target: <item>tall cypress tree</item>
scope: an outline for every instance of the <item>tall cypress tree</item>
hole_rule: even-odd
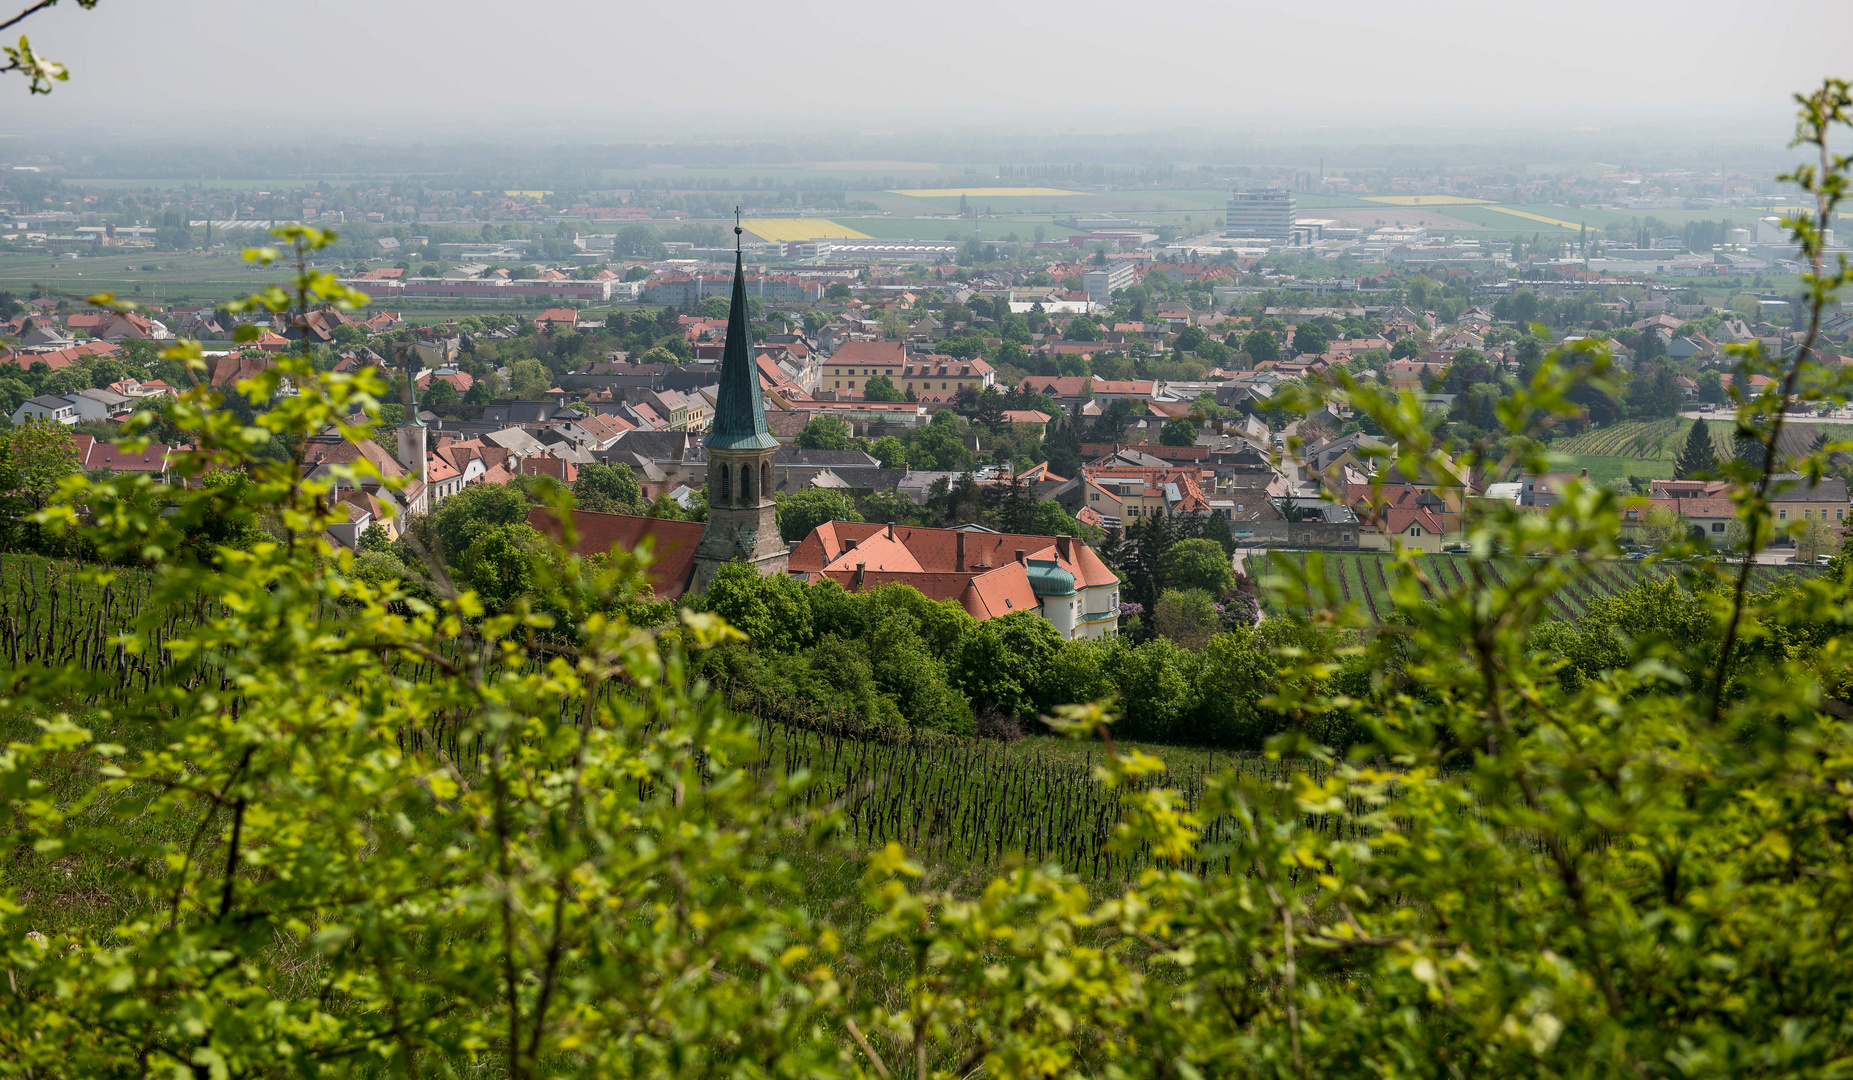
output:
[[[1684,446],[1675,463],[1675,478],[1685,480],[1716,472],[1716,453],[1707,421],[1701,418],[1694,421]]]

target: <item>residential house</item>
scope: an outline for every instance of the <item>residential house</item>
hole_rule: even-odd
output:
[[[498,448],[508,453],[510,472],[517,471],[520,462],[528,458],[547,455],[547,447],[525,428],[510,427],[486,433],[480,438],[485,446]]]
[[[165,444],[151,444],[140,451],[130,451],[118,444],[96,441],[86,435],[76,435],[79,451],[79,467],[88,474],[106,473],[147,475],[159,483],[172,483],[173,449]]]
[[[125,419],[133,409],[134,399],[108,389],[84,389],[64,397],[70,402],[79,421],[98,420],[107,421]]]
[[[1781,473],[1772,478],[1769,501],[1775,513],[1777,527],[1797,521],[1813,521],[1828,522],[1837,529],[1844,525],[1849,507],[1848,483],[1842,479],[1827,476],[1813,482],[1799,473]]]
[[[161,380],[155,379],[144,382],[131,377],[110,384],[109,389],[138,403],[143,401],[166,396],[174,396],[175,392],[173,387]]]
[[[903,369],[909,367],[906,346],[901,342],[879,341],[852,341],[846,343],[821,362],[817,391],[832,391],[839,398],[861,397],[869,377],[885,376],[899,388],[904,380]]]
[[[1367,435],[1356,433],[1325,442],[1305,453],[1305,462],[1310,479],[1331,491],[1340,492],[1348,490],[1350,485],[1368,482],[1386,446],[1382,441]]]
[[[1356,516],[1360,527],[1359,547],[1369,549],[1392,550],[1399,545],[1406,549],[1435,552],[1458,537],[1461,530],[1460,504],[1452,506],[1434,491],[1419,485],[1386,483],[1375,493],[1369,484],[1348,485],[1345,500]]]
[[[929,403],[951,402],[962,390],[968,388],[979,393],[995,384],[995,370],[981,358],[962,359],[938,355],[926,355],[904,364],[902,376],[895,380],[898,389],[910,395],[911,399]]]
[[[42,353],[60,351],[76,346],[76,339],[53,323],[46,322],[35,326],[18,337],[18,347],[23,351],[29,353]]]
[[[895,582],[907,584],[934,600],[955,600],[973,617],[982,620],[1032,610],[1049,622],[1064,639],[1102,638],[1118,631],[1120,580],[1085,542],[1066,536],[1053,537],[834,521],[816,527],[790,554],[788,571],[807,583],[830,579],[851,591],[867,591]]]
[[[209,369],[209,383],[215,387],[228,388],[240,381],[257,377],[274,365],[275,361],[260,352],[236,350],[215,357],[209,354],[206,359]]]
[[[617,551],[649,550],[654,559],[644,572],[656,600],[674,601],[689,591],[694,575],[696,550],[706,529],[705,523],[574,510],[575,553],[587,557]],[[557,539],[561,536],[560,520],[549,508],[537,507],[530,511],[528,524],[536,530]]]
[[[16,427],[30,420],[73,426],[78,420],[76,406],[69,398],[55,395],[41,395],[27,399],[12,413],[11,420]]]
[[[474,377],[452,365],[421,371],[414,383],[421,392],[427,390],[434,381],[448,384],[460,395],[467,392],[474,384]]]
[[[1195,468],[1120,466],[1084,466],[1078,492],[1077,507],[1093,511],[1109,525],[1134,524],[1143,519],[1190,514],[1208,514],[1212,509],[1201,487],[1201,471]]]
[[[95,357],[110,357],[121,355],[121,347],[112,343],[94,341],[58,350],[34,353],[0,348],[0,363],[12,364],[22,370],[30,370],[34,364],[44,363],[52,372]]]
[[[331,485],[327,498],[331,509],[349,492],[362,492],[390,502],[396,508],[391,515],[386,514],[372,501],[363,501],[370,521],[401,517],[408,512],[426,512],[429,508],[426,482],[411,474],[395,457],[371,439],[356,442],[348,441],[334,427],[305,439],[302,471],[305,479],[327,482]],[[385,481],[395,481],[400,489],[393,491]],[[389,523],[389,531],[397,527]]]

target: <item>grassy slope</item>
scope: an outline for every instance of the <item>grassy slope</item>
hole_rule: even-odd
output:
[[[1370,610],[1359,585],[1369,592],[1380,616],[1389,613],[1393,606],[1384,583],[1395,584],[1399,571],[1388,554],[1341,552],[1323,552],[1327,578],[1336,584],[1342,578],[1349,587],[1352,602],[1367,616]],[[1598,567],[1558,600],[1562,607],[1552,609],[1555,616],[1572,618],[1581,613],[1591,597],[1611,595],[1645,576],[1664,573],[1666,568],[1635,562],[1617,562]],[[1471,561],[1464,555],[1444,554],[1417,558],[1416,567],[1434,583],[1444,588],[1456,587],[1461,579],[1472,580]],[[1761,586],[1788,572],[1810,577],[1815,571],[1808,567],[1756,567],[1753,577]],[[1272,559],[1282,559],[1295,566],[1306,566],[1308,551],[1273,552]],[[1498,572],[1508,580],[1519,564],[1498,567]],[[1303,599],[1287,606],[1293,612],[1304,613],[1307,608]],[[1281,610],[1271,604],[1269,610]]]
[[[1674,464],[1694,421],[1692,420],[1628,421],[1552,443],[1552,450],[1566,456],[1568,469],[1588,469],[1593,480],[1604,483],[1628,475],[1671,478]],[[1853,439],[1853,425],[1831,424],[1790,425],[1795,439],[1784,438],[1785,449],[1800,439],[1811,440],[1817,432],[1825,432],[1830,439]],[[1732,444],[1734,425],[1730,420],[1708,420],[1714,446],[1722,449]]]

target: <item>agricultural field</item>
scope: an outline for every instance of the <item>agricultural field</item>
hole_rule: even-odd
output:
[[[1573,233],[1581,227],[1578,223],[1563,224],[1565,220],[1554,215],[1534,214],[1529,211],[1518,211],[1489,204],[1475,205],[1455,205],[1447,208],[1447,213],[1458,220],[1506,234],[1522,234],[1566,228]],[[1574,216],[1576,212],[1565,210],[1562,214]],[[1590,226],[1593,232],[1596,226],[1593,221]]]
[[[1561,219],[1542,215],[1533,212],[1501,206],[1487,206],[1487,210],[1561,228],[1572,229],[1580,229],[1584,227],[1583,223],[1566,221]]]
[[[973,220],[952,218],[889,217],[883,218],[845,218],[843,222],[874,238],[895,239],[943,240],[950,236],[960,240],[973,236],[983,239],[1005,240],[1013,233],[1022,241],[1032,240],[1036,227],[1042,227],[1046,239],[1057,239],[1074,234],[1075,230],[1051,223],[1045,218],[1014,218]]]
[[[1571,438],[1554,442],[1551,447],[1554,451],[1573,456],[1591,455],[1619,457],[1637,460],[1670,460],[1677,455],[1692,422],[1670,418],[1656,421],[1630,421],[1590,430]],[[1731,436],[1731,422],[1714,421],[1709,424],[1715,445],[1722,441],[1728,442]]]
[[[217,300],[245,294],[270,281],[275,271],[246,263],[236,249],[204,253],[155,252],[146,250],[124,255],[88,256],[77,259],[55,259],[42,254],[0,254],[0,289],[26,295],[37,284],[59,292],[84,295],[107,290],[131,300]]]
[[[1469,206],[1490,204],[1490,200],[1442,195],[1382,195],[1378,196],[1359,196],[1363,201],[1388,205],[1417,207],[1422,206]]]
[[[743,228],[764,240],[772,242],[787,242],[829,237],[833,238],[868,239],[868,234],[827,219],[815,218],[774,218],[770,219],[745,219],[740,223]]]
[[[1352,604],[1372,620],[1379,620],[1395,609],[1390,590],[1400,570],[1389,555],[1370,552],[1322,552],[1326,578],[1342,603]],[[1567,621],[1578,619],[1591,601],[1624,591],[1645,577],[1664,577],[1675,571],[1668,565],[1643,562],[1618,561],[1597,566],[1550,600],[1550,614]],[[1524,562],[1508,561],[1476,564],[1465,554],[1419,555],[1414,565],[1442,589],[1466,584],[1478,566],[1503,581],[1524,572]],[[1752,585],[1766,586],[1782,576],[1813,576],[1813,567],[1757,566],[1752,570]],[[1277,571],[1281,562],[1304,569],[1310,552],[1272,552],[1269,569]],[[1324,605],[1317,593],[1285,608],[1288,613],[1307,613]]]
[[[1587,471],[1590,482],[1598,484],[1610,484],[1631,477],[1650,479],[1672,479],[1676,466],[1672,459],[1640,459],[1628,456],[1604,455],[1575,455],[1570,457],[1564,470],[1571,472]]]
[[[1588,469],[1592,480],[1601,484],[1629,475],[1648,477],[1671,477],[1674,463],[1688,435],[1693,420],[1672,418],[1653,421],[1626,421],[1551,443],[1551,451],[1567,456],[1569,469]],[[1785,453],[1803,454],[1819,433],[1833,440],[1853,439],[1853,424],[1789,424],[1783,433],[1782,446]],[[1732,445],[1734,426],[1731,420],[1715,419],[1707,421],[1714,446],[1722,451]]]
[[[962,198],[1043,197],[1081,196],[1088,193],[1066,189],[1047,187],[955,187],[953,188],[913,189],[890,190],[891,194],[920,198]]]
[[[1121,818],[1120,792],[1103,787],[1094,774],[1099,745],[1049,737],[1026,738],[1014,743],[920,734],[889,739],[858,737],[820,726],[792,723],[777,713],[736,704],[736,708],[759,719],[759,772],[784,776],[803,771],[816,781],[794,808],[808,810],[835,803],[842,808],[845,831],[857,847],[868,850],[898,841],[939,874],[979,881],[1017,855],[1033,863],[1057,862],[1083,880],[1124,882],[1151,865],[1145,855],[1114,855],[1106,844]],[[1321,780],[1331,767],[1318,762],[1290,763],[1260,755],[1122,742],[1120,750],[1138,749],[1165,760],[1168,770],[1149,784],[1173,788],[1186,808],[1196,810],[1207,778],[1225,770],[1281,781],[1301,771]],[[1226,815],[1204,822],[1211,847],[1230,838],[1235,822]],[[1346,827],[1323,815],[1308,815],[1307,826],[1327,832]]]
[[[898,840],[942,871],[958,875],[992,874],[1014,855],[1041,862],[1055,860],[1089,881],[1126,881],[1151,865],[1143,855],[1109,855],[1106,842],[1121,818],[1120,796],[1093,776],[1099,746],[1044,736],[1009,743],[920,732],[845,733],[826,716],[777,700],[746,697],[719,686],[735,710],[759,720],[756,773],[786,776],[802,771],[814,779],[796,805],[808,809],[839,804],[850,838],[865,851]],[[155,573],[137,569],[122,571],[103,589],[84,579],[84,565],[32,555],[0,554],[0,660],[19,670],[72,665],[108,677],[106,703],[131,700],[164,683],[224,691],[228,685],[209,657],[193,664],[160,647],[130,655],[115,639],[129,621],[150,613],[157,581]],[[1124,743],[1166,759],[1169,772],[1149,782],[1173,786],[1194,810],[1210,774],[1229,769],[1278,780],[1309,767],[1322,776],[1330,765],[1291,765],[1255,754]],[[223,612],[204,597],[162,608],[159,641]],[[411,679],[439,678],[437,666],[410,660],[394,670]],[[30,723],[16,716],[0,722],[0,741],[25,734]],[[1212,843],[1230,837],[1234,821],[1223,817],[1205,823]],[[449,748],[467,770],[475,767],[469,746]],[[316,620],[339,620],[338,608],[317,605]],[[407,734],[414,739],[444,739],[440,729]]]

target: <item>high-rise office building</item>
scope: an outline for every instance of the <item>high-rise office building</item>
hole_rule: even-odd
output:
[[[1259,239],[1285,244],[1292,238],[1296,217],[1296,205],[1292,193],[1283,190],[1233,191],[1227,205],[1225,232],[1226,238]]]

